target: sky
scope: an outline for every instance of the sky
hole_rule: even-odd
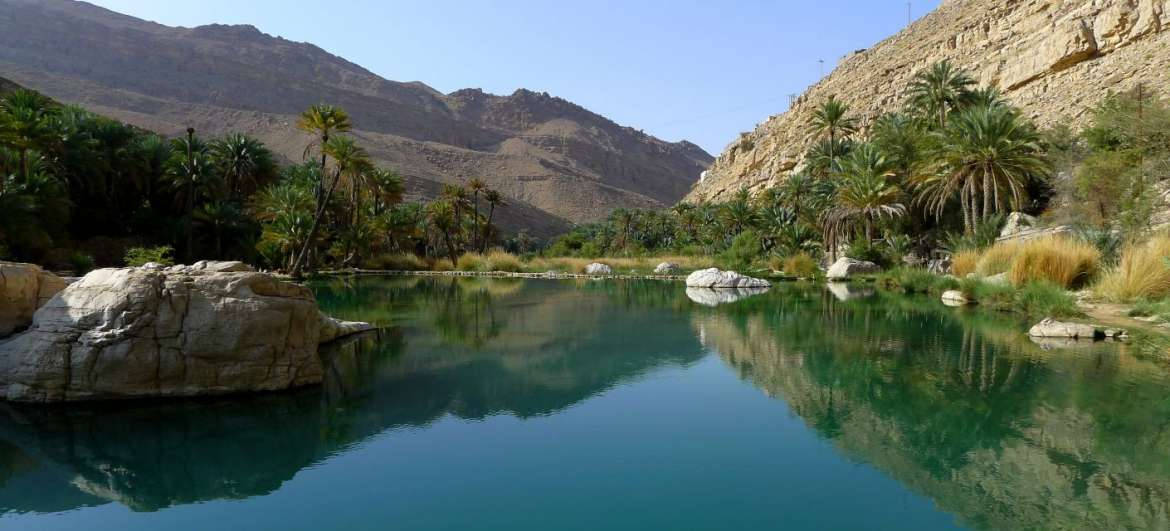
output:
[[[421,81],[445,93],[464,88],[480,88],[490,93],[509,94],[519,88],[549,92],[614,120],[669,141],[691,140],[716,156],[743,131],[786,109],[790,94],[798,94],[821,77],[822,65],[825,75],[846,53],[870,46],[906,27],[909,12],[915,20],[937,6],[940,0],[737,0],[733,1],[655,0],[462,0],[333,0],[325,2],[318,0],[88,0],[111,10],[168,25],[188,27],[211,23],[250,24],[264,32],[291,40],[310,42],[392,81]]]

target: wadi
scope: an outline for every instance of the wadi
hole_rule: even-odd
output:
[[[1170,5],[1164,0],[935,0],[892,7],[858,0],[816,5],[656,6],[362,3],[309,7],[271,0],[186,6],[103,0],[0,0],[0,528],[558,529],[733,528],[859,529],[1155,529],[1170,526],[1170,450],[1161,434],[1170,372]]]

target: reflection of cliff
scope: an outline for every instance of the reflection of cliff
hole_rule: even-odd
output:
[[[141,512],[212,499],[249,497],[272,492],[303,469],[372,436],[400,426],[424,425],[448,414],[470,419],[502,413],[525,417],[555,412],[664,364],[684,364],[698,360],[703,353],[685,317],[666,311],[638,309],[611,304],[605,294],[580,291],[563,284],[450,283],[450,279],[398,282],[375,279],[352,291],[333,287],[319,292],[323,305],[347,317],[374,315],[391,326],[379,335],[366,334],[335,345],[327,354],[325,385],[293,393],[189,401],[133,402],[61,408],[0,406],[0,512],[54,511],[115,501]],[[495,334],[482,333],[485,323],[494,323]]]
[[[714,349],[745,378],[769,395],[781,398],[812,427],[847,454],[870,463],[905,484],[929,496],[970,525],[983,528],[1165,528],[1170,525],[1170,435],[1170,405],[1164,398],[1164,370],[1106,346],[1083,352],[1046,353],[1027,342],[1012,324],[979,322],[980,317],[958,319],[953,312],[907,311],[886,300],[849,302],[814,298],[792,303],[779,310],[696,315],[693,322],[707,346]],[[811,335],[802,326],[814,314],[824,326]]]

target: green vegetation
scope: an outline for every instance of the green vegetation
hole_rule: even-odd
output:
[[[157,247],[134,247],[127,250],[124,259],[126,265],[136,267],[144,265],[148,263],[156,263],[160,265],[167,266],[174,264],[173,255],[174,248],[167,246],[159,246]]]

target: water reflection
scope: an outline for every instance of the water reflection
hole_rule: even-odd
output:
[[[869,462],[979,528],[1165,528],[1170,526],[1170,407],[1164,363],[1138,354],[1130,347],[1097,343],[1075,351],[1047,352],[1024,337],[1022,324],[987,313],[925,311],[934,301],[886,297],[842,303],[833,298],[797,297],[774,300],[771,308],[742,308],[732,312],[695,314],[694,322],[705,342],[744,378],[770,395],[782,399],[812,428],[852,458]],[[820,327],[812,331],[803,321],[813,313],[821,315]]]
[[[688,298],[694,302],[705,306],[714,307],[723,304],[732,303],[751,296],[763,294],[767,292],[769,288],[765,287],[751,288],[722,288],[718,289],[708,288],[687,287],[685,292]]]
[[[141,512],[212,499],[240,499],[272,492],[303,469],[382,432],[404,426],[424,426],[447,414],[469,419],[504,413],[522,418],[549,415],[659,366],[690,364],[704,355],[684,315],[634,302],[655,290],[583,287],[572,289],[554,283],[534,284],[437,279],[408,279],[403,281],[359,283],[336,281],[317,287],[322,306],[343,317],[373,319],[387,328],[334,344],[326,355],[326,383],[321,387],[291,393],[195,400],[58,406],[53,408],[0,405],[0,512],[53,512],[114,501]],[[639,333],[653,329],[661,335]]]

